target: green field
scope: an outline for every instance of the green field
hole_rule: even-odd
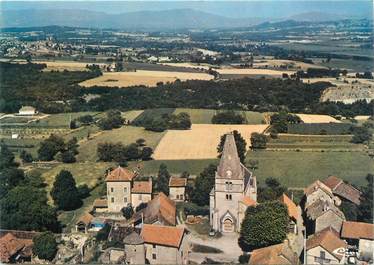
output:
[[[130,121],[131,122],[135,119],[144,112],[142,111],[144,110],[134,110],[130,111],[122,112],[122,117],[125,118],[126,121]]]
[[[258,169],[254,171],[260,183],[269,177],[274,177],[280,180],[281,183],[289,187],[305,187],[309,184],[318,179],[323,179],[331,175],[335,175],[357,185],[365,185],[365,178],[368,173],[374,173],[374,161],[370,159],[366,152],[308,152],[286,151],[277,152],[275,151],[248,151],[246,159],[247,164],[250,159],[259,161]]]
[[[348,123],[301,123],[297,124],[288,124],[288,131],[286,131],[290,134],[317,135],[321,135],[325,134],[330,135],[334,135],[351,134],[351,132],[352,124]]]
[[[96,116],[100,114],[99,112],[77,112],[73,113],[68,113],[52,114],[49,116],[36,122],[32,122],[31,125],[37,125],[41,127],[69,127],[70,125],[70,120],[72,120],[85,115],[89,115]]]
[[[143,123],[146,121],[156,119],[161,119],[162,115],[167,114],[171,114],[176,110],[173,108],[160,108],[156,109],[147,109],[145,110],[133,120],[133,124],[137,126],[143,126]]]
[[[191,122],[194,124],[211,124],[212,117],[221,110],[205,109],[195,109],[181,108],[177,108],[174,112],[174,114],[179,114],[177,113],[185,112],[189,114],[191,118]],[[247,124],[263,124],[264,122],[264,115],[263,113],[248,111],[235,111],[239,114],[243,115],[245,119]]]
[[[26,138],[20,139],[2,138],[0,141],[8,146],[12,152],[20,154],[22,150],[24,150],[32,154],[32,155],[35,159],[37,155],[37,149],[39,148],[39,144],[41,141],[41,139],[34,139]]]
[[[152,148],[155,148],[161,139],[165,132],[160,132],[162,133],[148,131],[143,128],[139,127],[131,126],[124,126],[120,128],[108,131],[104,131],[100,132],[97,136],[92,139],[80,143],[79,152],[77,156],[77,160],[81,162],[85,161],[89,161],[93,162],[97,161],[97,146],[99,143],[110,142],[115,143],[120,142],[125,145],[132,143],[134,143],[137,139],[142,138],[146,140],[146,145]]]
[[[0,124],[11,124],[18,123],[25,124],[29,121],[35,119],[35,117],[20,117],[16,116],[14,117],[7,117],[0,119]]]
[[[58,173],[62,170],[67,170],[71,172],[75,180],[77,185],[87,184],[89,187],[93,187],[97,184],[100,179],[104,179],[107,169],[115,165],[114,163],[100,162],[92,163],[87,162],[83,163],[61,164],[57,165],[51,169],[41,175],[47,185],[46,189],[48,194],[52,187],[55,178]]]
[[[184,171],[188,171],[191,175],[197,175],[202,172],[205,167],[212,163],[218,163],[218,159],[207,159],[203,160],[156,160],[137,162],[131,162],[128,167],[134,167],[139,166],[141,175],[157,175],[159,168],[160,164],[164,163],[167,167],[170,174],[180,174],[184,172]]]

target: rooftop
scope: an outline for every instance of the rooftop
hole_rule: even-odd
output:
[[[97,198],[99,199],[95,199],[93,205],[94,208],[105,208],[109,207],[107,205],[107,199],[103,199]]]
[[[292,219],[298,220],[299,214],[299,212],[296,205],[287,195],[283,193],[279,200],[280,201],[286,205],[288,210],[289,217],[294,218]]]
[[[326,212],[328,211],[332,211],[343,220],[345,220],[345,217],[343,212],[331,202],[318,199],[313,203],[306,208],[306,210],[307,216],[313,220],[315,220]]]
[[[243,178],[244,173],[242,167],[241,168],[240,158],[239,158],[235,141],[234,134],[232,133],[228,133],[227,135],[226,133],[222,154],[219,165],[217,169],[217,175],[222,178],[226,178],[239,179]]]
[[[150,225],[144,224],[141,232],[141,236],[142,236],[145,243],[160,245],[172,247],[179,248],[180,245],[182,241],[184,234],[184,228],[175,227],[169,226],[154,225]]]
[[[345,221],[342,226],[341,235],[342,238],[357,239],[365,239],[374,240],[374,224],[359,222]]]
[[[14,235],[12,233],[8,233],[6,234],[0,238],[0,262],[4,262],[5,263],[9,262],[12,256],[16,254],[23,249],[26,248],[30,247],[33,243],[32,239],[22,239],[18,238]]]
[[[326,193],[331,197],[333,197],[333,194],[331,189],[326,185],[322,182],[318,180],[317,180],[314,182],[306,188],[305,188],[304,192],[307,196],[313,193],[318,189],[320,189],[324,191]]]
[[[325,180],[322,182],[332,190],[333,194],[337,195],[358,205],[360,204],[360,200],[361,192],[357,189],[351,185],[346,183],[341,179],[335,176],[330,176]]]
[[[257,202],[252,199],[248,196],[243,196],[241,200],[241,202],[245,204],[247,206],[256,206],[257,204]]]
[[[90,224],[94,217],[89,213],[86,213],[80,217],[77,221],[76,224],[82,223],[86,225],[86,226]]]
[[[318,246],[322,247],[335,257],[340,260],[343,258],[347,244],[344,240],[340,239],[338,232],[336,232],[333,228],[329,227],[328,227],[315,234],[311,237],[307,239],[306,246],[306,250],[312,249]]]
[[[169,182],[169,187],[185,187],[187,184],[187,180],[186,178],[182,178],[173,176],[171,176]]]
[[[136,174],[133,172],[125,168],[119,166],[113,170],[107,175],[106,180],[107,182],[124,181],[132,181]]]
[[[250,258],[249,263],[251,265],[259,264],[274,265],[293,264],[297,264],[298,259],[296,254],[289,247],[286,242],[274,245],[254,250]]]
[[[132,190],[130,191],[133,193],[142,193],[151,194],[152,192],[152,184],[151,177],[149,181],[134,181]]]

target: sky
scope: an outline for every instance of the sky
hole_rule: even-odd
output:
[[[4,12],[9,9],[78,9],[102,12],[114,14],[150,10],[184,9],[189,8],[224,16],[229,17],[266,17],[280,18],[308,12],[321,12],[333,14],[345,14],[353,16],[358,16],[373,17],[373,3],[369,0],[286,0],[248,0],[244,1],[226,0],[194,1],[172,0],[160,0],[144,1],[140,0],[124,1],[100,1],[96,0],[78,1],[54,0],[56,1],[21,1],[17,0],[7,1],[0,0],[0,9]]]

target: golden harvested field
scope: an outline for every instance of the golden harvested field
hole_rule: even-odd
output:
[[[326,67],[314,64],[311,64],[297,61],[287,60],[269,59],[271,60],[255,60],[254,63],[254,67],[262,67],[277,68],[286,66],[289,68],[295,69],[306,70],[309,68],[326,68]]]
[[[213,79],[213,76],[205,73],[195,73],[179,72],[159,71],[155,71],[139,70],[135,72],[123,72],[103,73],[103,75],[99,77],[84,81],[80,85],[87,87],[95,86],[120,87],[125,87],[142,85],[147,86],[155,86],[159,82],[173,82],[177,79],[180,79],[181,81],[190,80],[209,80]]]
[[[342,121],[337,120],[334,118],[328,115],[307,114],[306,114],[295,114],[300,117],[301,120],[305,123],[331,123],[331,122],[335,123],[339,123]]]
[[[220,69],[216,69],[220,74],[231,75],[265,75],[281,77],[283,73],[286,73],[290,75],[294,73],[296,71],[282,70],[260,69],[246,68],[245,68],[224,68]]]
[[[224,125],[202,124],[193,124],[190,130],[168,130],[157,146],[154,153],[153,158],[157,160],[173,160],[196,159],[209,159],[217,157],[217,147],[220,141],[220,137],[224,134],[234,130],[238,130],[244,138],[249,146],[250,142],[250,137],[253,132],[262,133],[269,125]]]
[[[87,64],[93,64],[91,63],[80,62],[70,61],[36,61],[33,63],[46,64],[47,66],[47,68],[43,70],[48,71],[53,71],[51,70],[60,71],[66,70],[71,71],[83,71],[88,70],[86,67]],[[94,63],[101,66],[105,64]]]

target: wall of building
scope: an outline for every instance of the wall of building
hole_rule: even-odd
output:
[[[133,207],[136,208],[139,204],[144,203],[145,203],[149,202],[152,198],[151,199],[151,194],[144,194],[136,193],[132,193],[131,196],[131,202]]]
[[[340,262],[338,259],[323,248],[319,246],[316,247],[308,250],[307,253],[307,264],[322,264],[318,262],[318,258],[320,258],[321,252],[322,251],[326,252],[325,253],[325,259],[326,259],[330,261],[329,264],[344,264],[344,260],[343,258]],[[324,262],[324,264],[327,264],[327,262]]]
[[[316,219],[315,230],[315,232],[318,232],[330,226],[336,230],[338,232],[342,231],[341,230],[343,219],[342,219],[336,214],[331,210],[330,210],[326,212],[321,216]]]
[[[374,240],[360,239],[359,242],[359,256],[364,258],[367,257],[373,257],[374,244]]]
[[[111,212],[119,212],[122,208],[127,206],[131,201],[131,183],[129,182],[107,182],[107,192],[108,210]]]
[[[146,258],[149,262],[151,264],[178,264],[178,257],[179,253],[177,248],[163,246],[159,245],[145,244],[146,254]],[[155,256],[152,255],[155,254]]]
[[[317,189],[312,193],[307,196],[306,200],[305,207],[307,207],[311,204],[318,200],[319,199],[327,201],[333,202],[331,197],[325,192],[321,189]]]
[[[185,187],[170,187],[169,190],[169,197],[171,200],[178,201],[184,201],[185,199]]]
[[[144,244],[139,244],[141,245],[125,245],[126,261],[129,264],[145,264],[145,249]]]

